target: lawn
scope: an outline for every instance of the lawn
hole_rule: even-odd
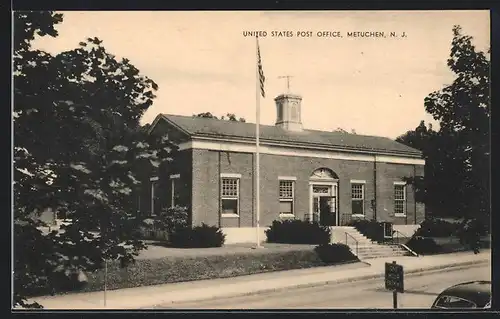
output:
[[[281,244],[264,243],[262,248],[253,249],[254,244],[237,244],[214,248],[192,248],[188,249],[165,247],[149,242],[148,249],[141,252],[134,263],[122,269],[117,261],[110,261],[107,265],[107,276],[103,269],[93,272],[87,273],[88,281],[86,285],[73,292],[103,291],[105,277],[108,290],[199,280],[223,278],[275,271],[280,271],[333,265],[348,262],[355,262],[360,261],[348,251],[341,252],[346,247],[328,247],[319,254],[315,250],[315,245]]]

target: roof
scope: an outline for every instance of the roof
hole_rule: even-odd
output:
[[[480,306],[484,306],[491,298],[491,281],[472,281],[458,284],[450,287],[443,291],[440,295],[454,296],[473,301]]]
[[[282,144],[290,144],[297,147],[304,146],[313,146],[357,151],[361,151],[369,153],[387,153],[421,158],[422,153],[418,150],[407,146],[385,137],[353,134],[341,132],[333,132],[314,130],[304,130],[300,132],[288,131],[280,127],[267,125],[261,125],[260,130],[261,134],[260,139],[263,142],[278,142]],[[159,118],[163,118],[170,122],[192,137],[198,136],[218,138],[255,140],[255,123],[251,123],[220,120],[216,119],[166,114],[160,114],[152,125],[153,127]]]

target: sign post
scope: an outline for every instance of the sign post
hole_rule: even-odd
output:
[[[385,263],[385,288],[388,290],[392,290],[393,294],[393,309],[397,309],[398,305],[397,296],[397,292],[404,293],[404,273],[403,266],[397,264],[395,260],[391,263]]]

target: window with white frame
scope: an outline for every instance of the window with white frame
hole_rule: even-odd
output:
[[[279,207],[280,211],[279,210],[280,215],[294,215],[294,180],[279,180],[279,201],[280,203]]]
[[[240,178],[237,176],[226,176],[222,175],[221,178],[221,212],[222,216],[239,216],[239,184]]]
[[[405,216],[406,214],[406,185],[403,183],[395,183],[394,186],[394,212],[396,216]]]
[[[351,182],[351,191],[352,211],[352,215],[363,215],[365,214],[364,207],[364,202],[365,184],[360,182]]]
[[[171,198],[170,203],[172,208],[173,207],[176,205],[176,201],[178,196],[178,190],[175,188],[178,187],[178,182],[180,178],[180,174],[173,174],[175,175],[170,175],[171,185],[171,192],[170,196]]]

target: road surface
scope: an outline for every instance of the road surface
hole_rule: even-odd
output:
[[[383,279],[365,281],[341,284],[324,285],[319,287],[299,288],[261,294],[196,302],[167,304],[155,308],[168,309],[333,309],[337,308],[350,309],[370,308],[383,309],[391,309],[393,305],[392,292],[385,291]],[[429,272],[422,274],[405,276],[405,293],[398,295],[398,308],[420,308],[429,309],[437,294],[446,288],[457,283],[475,280],[491,280],[491,266],[487,264]]]

